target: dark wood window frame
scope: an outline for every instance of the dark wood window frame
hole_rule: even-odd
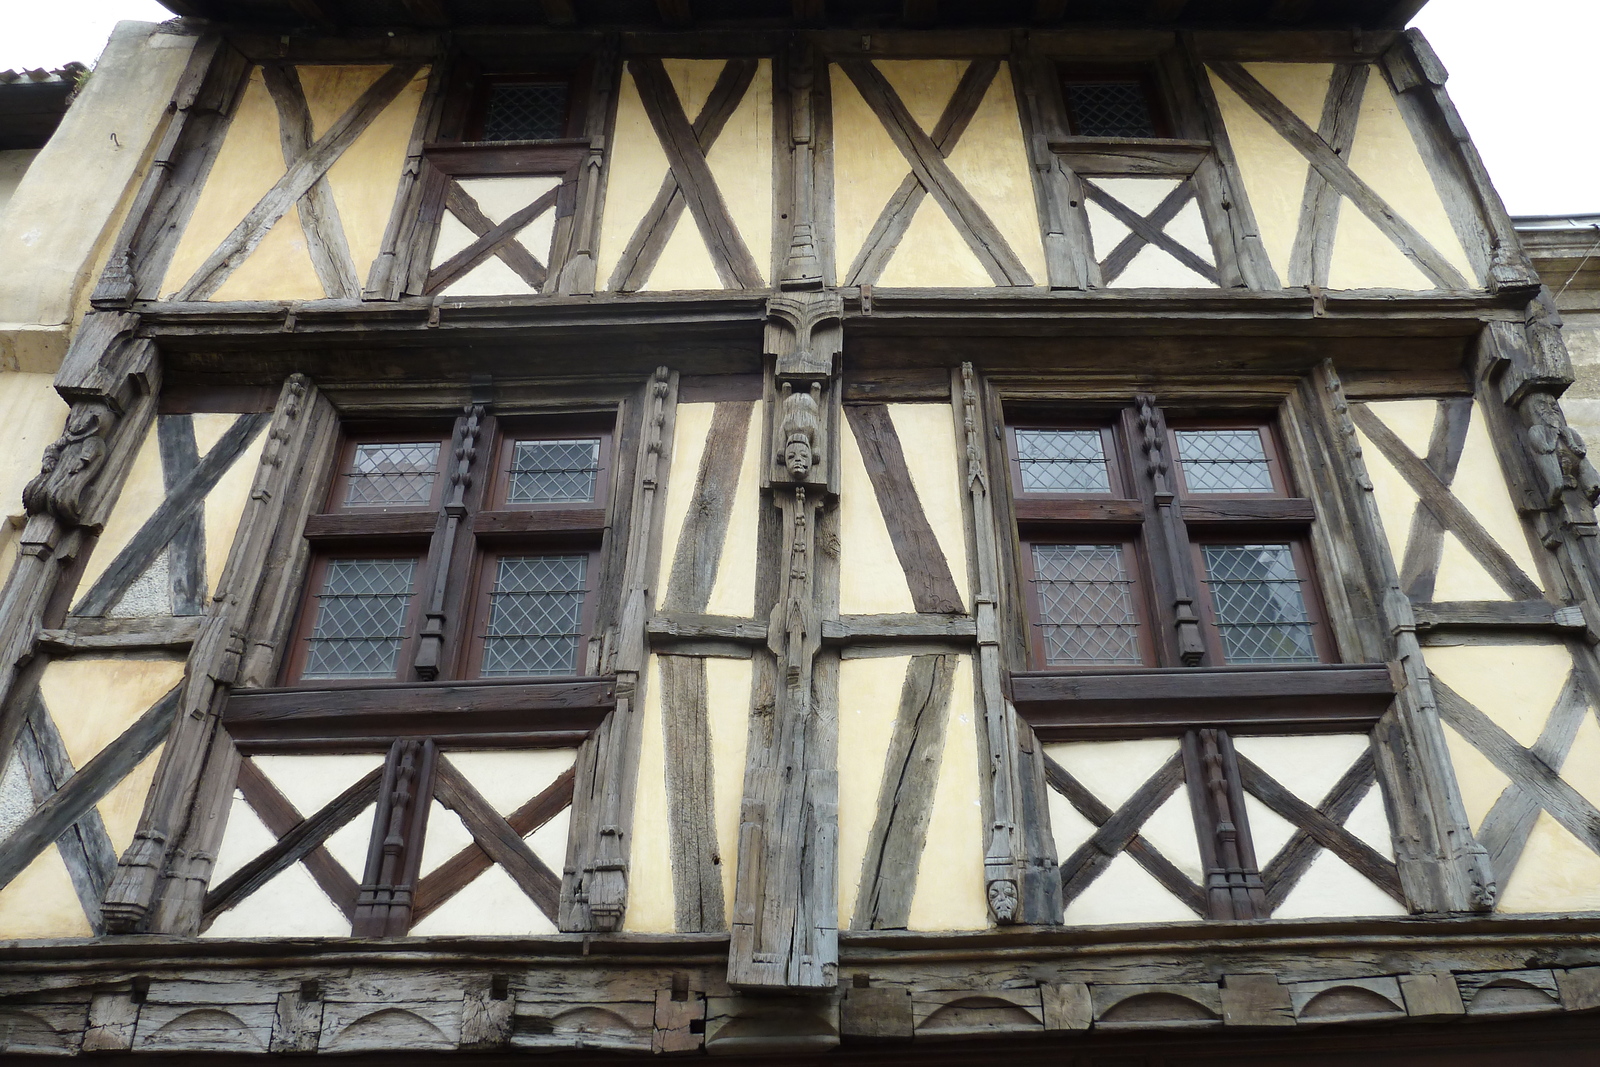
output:
[[[1090,139],[1106,139],[1103,135],[1079,133],[1074,119],[1070,91],[1070,86],[1113,82],[1135,82],[1141,87],[1154,134],[1138,140],[1164,140],[1176,137],[1172,106],[1154,64],[1066,62],[1058,61],[1055,67],[1063,103],[1063,115],[1072,136]]]
[[[446,435],[443,423],[349,424],[336,447],[338,460],[320,512],[307,518],[303,532],[312,545],[308,574],[279,688],[233,692],[222,720],[242,755],[281,752],[385,752],[382,774],[359,783],[361,804],[377,802],[365,871],[350,900],[335,901],[351,915],[354,936],[399,936],[477,873],[479,866],[452,861],[426,877],[418,877],[430,797],[463,816],[487,859],[503,864],[521,888],[554,918],[561,878],[524,846],[504,838],[499,817],[446,760],[452,749],[576,747],[616,704],[615,678],[593,675],[588,646],[600,606],[597,587],[608,545],[618,411],[498,418],[470,404]],[[584,554],[588,560],[577,673],[568,676],[472,677],[480,654],[479,623],[487,617],[483,587],[493,581],[488,561],[520,551]],[[303,667],[320,569],[331,559],[406,555],[420,561],[396,679],[296,680]],[[512,440],[581,437],[602,440],[593,501],[503,505]],[[440,441],[440,462],[429,507],[345,507],[345,478],[356,442]],[[506,819],[515,833],[525,833],[573,801],[571,772]],[[206,912],[219,913],[250,889],[237,877],[213,889]]]
[[[1154,396],[1141,395],[1129,406],[1091,408],[1058,416],[1035,405],[1017,405],[1010,411],[1005,436],[1030,653],[1036,669],[1010,673],[1006,683],[1016,709],[1043,742],[1177,736],[1205,873],[1205,913],[1217,919],[1260,918],[1270,911],[1244,805],[1245,787],[1231,737],[1237,735],[1369,732],[1391,703],[1396,690],[1387,664],[1340,664],[1327,626],[1308,535],[1317,515],[1312,500],[1292,496],[1293,480],[1272,416],[1252,414],[1219,418],[1168,418]],[[1125,557],[1146,568],[1148,592],[1134,601],[1146,615],[1156,652],[1148,665],[1037,669],[1042,656],[1033,630],[1040,617],[1030,586],[1032,544],[1126,544]],[[1314,665],[1225,665],[1201,557],[1205,544],[1291,544],[1319,659]],[[1015,428],[1104,428],[1102,438],[1117,445],[1108,460],[1112,493],[1022,493]],[[1185,494],[1175,431],[1190,428],[1248,428],[1260,431],[1275,492]]]

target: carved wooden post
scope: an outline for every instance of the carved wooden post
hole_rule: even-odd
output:
[[[596,56],[583,134],[589,139],[589,150],[578,178],[569,247],[552,290],[563,295],[594,293],[600,219],[604,197],[604,181],[607,141],[614,115],[614,99],[620,55],[619,39],[611,34]]]
[[[126,933],[167,926],[187,930],[186,905],[202,890],[213,860],[214,841],[193,850],[177,846],[185,833],[217,730],[218,716],[237,677],[246,649],[246,638],[265,584],[262,579],[267,554],[293,494],[288,490],[303,478],[303,454],[309,441],[328,446],[335,415],[306,377],[296,374],[284,382],[249,499],[223,575],[189,657],[182,689],[181,705],[164,746],[154,782],[133,841],[122,857],[105,899],[104,910],[108,931]],[[168,891],[176,894],[169,907],[161,904]]]
[[[475,401],[467,405],[455,428],[452,444],[452,462],[450,482],[442,509],[443,534],[437,554],[438,562],[419,634],[419,644],[413,663],[418,676],[428,681],[438,677],[444,644],[446,582],[462,524],[467,514],[466,495],[473,485],[473,473],[488,405]]]
[[[621,593],[622,605],[616,631],[607,635],[607,660],[601,669],[616,674],[616,709],[586,743],[578,756],[572,828],[560,907],[560,929],[611,931],[621,929],[627,901],[628,840],[640,738],[640,709],[647,659],[645,632],[660,544],[659,484],[670,455],[676,402],[676,374],[659,366],[646,387]]]
[[[1387,660],[1400,679],[1396,701],[1374,732],[1374,748],[1394,823],[1398,870],[1410,905],[1418,912],[1467,912],[1492,910],[1497,891],[1484,849],[1475,840],[1461,799],[1417,635],[1412,605],[1401,588],[1394,561],[1387,552],[1373,489],[1340,380],[1330,361],[1325,361],[1302,386],[1296,402],[1305,413],[1308,446],[1318,458],[1309,469],[1318,500],[1323,501],[1330,526],[1336,518],[1351,528],[1353,545],[1337,565],[1361,574],[1346,576],[1371,592],[1369,608],[1382,630],[1366,654]]]
[[[1170,483],[1170,465],[1166,454],[1168,437],[1166,424],[1153,396],[1143,393],[1135,397],[1140,447],[1145,457],[1145,470],[1140,492],[1148,494],[1155,520],[1150,526],[1150,549],[1158,576],[1165,577],[1163,596],[1172,602],[1177,656],[1182,666],[1199,666],[1205,658],[1205,649],[1194,607],[1195,579],[1191,562],[1184,553],[1176,498]]]

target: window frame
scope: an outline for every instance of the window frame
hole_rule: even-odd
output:
[[[1158,618],[1150,599],[1146,554],[1140,531],[1112,528],[1103,529],[1098,534],[1086,524],[1081,536],[1029,536],[1025,534],[1020,538],[1024,609],[1027,621],[1029,654],[1035,669],[1069,671],[1078,669],[1144,671],[1160,665],[1153,620]],[[1136,664],[1102,664],[1050,665],[1044,647],[1043,627],[1049,624],[1043,620],[1036,588],[1038,581],[1033,552],[1035,546],[1062,545],[1099,545],[1116,544],[1122,548],[1125,572],[1128,576],[1130,600],[1136,623],[1136,646],[1142,660]]]
[[[596,640],[595,623],[598,612],[598,580],[601,564],[601,546],[570,538],[560,538],[549,541],[505,540],[495,538],[487,545],[479,546],[468,592],[470,609],[463,616],[464,628],[458,651],[460,680],[474,682],[585,677],[591,646]],[[579,619],[579,635],[573,672],[561,675],[530,674],[483,676],[482,665],[497,567],[490,565],[505,556],[536,553],[553,555],[586,556],[585,591]]]
[[[355,687],[398,680],[408,657],[414,656],[419,634],[419,607],[422,593],[430,572],[427,546],[389,538],[360,543],[352,542],[313,549],[298,607],[282,672],[284,683],[307,687]],[[310,641],[320,612],[322,591],[325,587],[329,564],[340,559],[414,559],[417,563],[410,600],[403,623],[404,633],[397,655],[394,677],[381,678],[305,678],[305,668],[310,658]]]
[[[1172,140],[1178,138],[1172,107],[1159,75],[1152,65],[1132,63],[1059,62],[1055,64],[1056,81],[1062,104],[1062,119],[1069,136],[1086,140]],[[1075,84],[1092,84],[1105,82],[1137,82],[1142,89],[1150,116],[1153,134],[1137,138],[1114,137],[1110,135],[1080,133],[1076,127],[1069,88]]]

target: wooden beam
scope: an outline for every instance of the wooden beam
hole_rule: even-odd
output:
[[[737,401],[716,403],[686,517],[680,530],[669,577],[662,602],[666,610],[696,613],[705,611],[714,586],[739,482],[749,424],[755,404]]]
[[[298,15],[320,28],[329,30],[338,29],[338,23],[322,0],[289,0],[289,6]]]
[[[540,5],[548,23],[555,26],[563,26],[574,25],[577,21],[574,0],[540,0]]]
[[[1576,606],[1559,607],[1541,599],[1517,601],[1494,601],[1424,602],[1412,604],[1418,629],[1471,627],[1557,631],[1583,629],[1582,609]]]
[[[1045,741],[1107,736],[1134,736],[1200,727],[1238,726],[1266,732],[1360,731],[1374,724],[1393,700],[1394,684],[1386,664],[1342,664],[1295,667],[1176,668],[1157,671],[1017,672],[1010,676],[1011,695],[1018,711]]]
[[[656,6],[662,22],[671,27],[678,28],[685,28],[692,24],[693,16],[691,0],[656,0]]]

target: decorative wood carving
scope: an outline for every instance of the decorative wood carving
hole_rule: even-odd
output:
[[[429,592],[413,666],[422,679],[431,680],[438,676],[443,655],[447,580],[462,522],[468,514],[466,495],[473,483],[473,470],[488,405],[481,403],[468,404],[457,422],[453,436],[450,480],[442,508],[443,534],[437,557],[441,562],[435,572],[433,585]]]

